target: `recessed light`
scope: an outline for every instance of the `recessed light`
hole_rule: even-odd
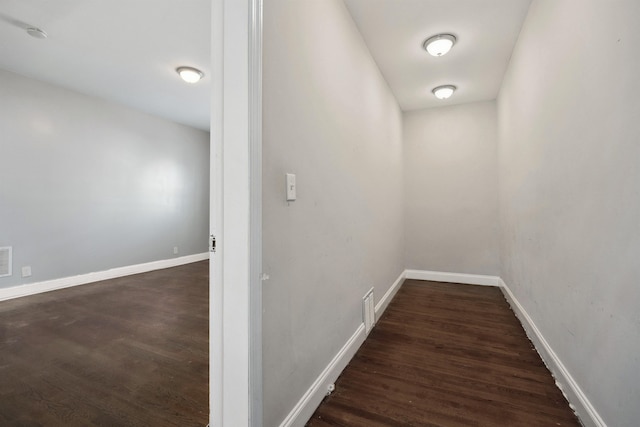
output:
[[[423,47],[427,52],[433,56],[440,56],[444,55],[450,51],[456,41],[456,37],[451,34],[439,34],[429,38],[423,43]]]
[[[204,77],[204,73],[198,69],[191,67],[183,66],[177,68],[176,71],[185,82],[190,83],[196,83]]]
[[[452,95],[457,88],[453,85],[444,85],[436,87],[432,91],[432,92],[437,98],[442,100],[447,99],[452,96]]]
[[[41,39],[45,39],[48,37],[47,33],[39,28],[34,27],[30,27],[26,29],[26,32],[31,36],[35,38]]]

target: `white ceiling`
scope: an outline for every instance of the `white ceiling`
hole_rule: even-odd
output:
[[[531,0],[345,0],[346,5],[358,27],[373,57],[404,111],[440,106],[496,99],[509,59],[528,9]],[[421,46],[427,38],[440,33],[452,33],[458,38],[457,43],[447,55],[440,57],[431,57]],[[431,93],[432,88],[445,84],[454,84],[458,89],[449,100],[438,100]]]
[[[210,119],[210,52],[210,0],[184,0],[164,1],[142,0],[1,0],[0,5],[0,68],[130,106],[146,112],[197,128],[208,130]],[[194,85],[189,85],[180,80],[174,69],[182,65],[194,66],[205,72],[205,79]],[[43,40],[33,38],[24,31],[25,26],[36,26],[48,33],[49,37]]]
[[[135,0],[0,0],[0,68],[113,101],[190,126],[209,130],[210,113],[210,0],[179,0],[169,1]],[[374,58],[403,109],[408,110],[495,99],[512,50],[531,0],[344,0]],[[431,35],[449,31],[459,38],[453,50],[444,57],[433,58],[422,49],[422,42]],[[181,65],[195,66],[205,72],[205,79],[195,85],[187,85],[178,78],[174,68]],[[432,96],[431,89],[442,84],[455,84],[459,89],[450,100],[441,101]],[[34,25],[46,31],[50,37],[42,41],[29,36],[23,29]]]

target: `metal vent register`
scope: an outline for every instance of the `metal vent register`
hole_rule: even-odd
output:
[[[368,334],[374,326],[375,322],[375,310],[373,292],[373,287],[363,298],[363,319],[365,327],[365,333]]]
[[[11,276],[12,274],[12,247],[0,247],[0,277]]]

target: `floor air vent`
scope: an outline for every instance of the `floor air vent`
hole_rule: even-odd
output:
[[[365,331],[368,335],[375,323],[375,312],[374,297],[373,293],[374,289],[372,288],[363,298],[363,319],[365,326]]]
[[[11,276],[12,274],[12,247],[0,247],[0,277]]]

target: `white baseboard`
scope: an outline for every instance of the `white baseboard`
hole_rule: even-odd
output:
[[[605,423],[592,405],[589,400],[558,357],[526,311],[503,280],[499,278],[499,283],[507,300],[523,326],[527,334],[545,363],[554,376],[558,387],[565,395],[567,399],[585,427],[606,427]]]
[[[407,269],[394,284],[376,306],[376,320],[378,316],[378,308],[384,310],[399,288],[404,278],[409,279],[479,285],[500,287],[533,344],[543,360],[556,379],[557,385],[564,394],[585,427],[607,427],[605,423],[544,337],[524,308],[515,297],[504,281],[498,276],[479,275]]]
[[[362,323],[333,359],[298,402],[290,413],[280,425],[280,427],[301,427],[306,424],[326,395],[329,385],[334,383],[364,342],[366,338],[365,328],[364,323]],[[378,320],[400,288],[405,278],[405,272],[402,272],[375,307],[375,319]]]
[[[134,265],[126,266],[103,271],[33,283],[0,289],[0,301],[12,299],[86,284],[104,280],[173,267],[190,263],[205,260],[209,258],[209,252],[156,261]]]
[[[405,279],[406,271],[403,271],[400,275],[384,295],[376,305],[375,308],[375,321],[377,321],[385,310],[397,292],[400,288]]]
[[[338,377],[346,367],[366,338],[364,324],[361,324],[350,338],[298,402],[293,409],[280,425],[280,427],[303,427],[311,417],[326,395],[329,385],[335,382]]]
[[[410,279],[432,281],[454,283],[490,286],[499,286],[500,278],[496,276],[469,274],[444,272],[420,270],[411,270],[409,269],[404,271],[406,279]]]

